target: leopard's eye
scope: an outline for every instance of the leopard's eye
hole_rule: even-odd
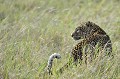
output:
[[[79,30],[75,31],[78,33],[81,31]]]

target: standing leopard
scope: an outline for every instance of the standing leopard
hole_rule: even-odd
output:
[[[58,72],[62,73],[65,69],[69,67],[69,65],[73,64],[73,62],[78,63],[78,61],[84,60],[83,59],[83,54],[85,54],[85,63],[87,63],[87,55],[89,51],[90,55],[90,57],[92,61],[92,56],[94,56],[95,50],[95,49],[99,48],[99,52],[100,51],[104,52],[103,51],[107,54],[105,55],[110,55],[112,51],[112,45],[111,41],[109,37],[104,30],[99,27],[99,26],[92,22],[88,21],[86,22],[82,22],[75,30],[72,34],[73,39],[76,40],[80,40],[80,42],[76,45],[75,46],[72,50],[71,54],[71,58],[70,56],[68,63],[66,64],[57,71]]]

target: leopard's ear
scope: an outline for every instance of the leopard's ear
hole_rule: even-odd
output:
[[[89,20],[87,23],[91,23]]]
[[[88,26],[86,27],[92,27],[92,25],[93,23],[89,21],[88,20],[85,24]]]

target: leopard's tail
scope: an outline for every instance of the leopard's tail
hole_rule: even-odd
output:
[[[48,60],[47,70],[50,76],[51,74],[52,76],[52,64],[54,59],[57,58],[57,59],[61,58],[60,54],[56,53],[55,53],[51,55]],[[78,64],[73,61],[73,57],[70,57],[68,62],[55,72],[57,73],[55,74],[61,74],[71,66],[75,64]]]
[[[52,71],[51,70],[53,61],[55,58],[60,59],[61,57],[59,53],[55,53],[53,54],[49,57],[47,66],[47,70],[49,74],[52,74]]]

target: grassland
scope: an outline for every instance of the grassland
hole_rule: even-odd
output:
[[[111,79],[120,79],[120,0],[0,0],[0,79],[58,79]],[[111,39],[112,40],[113,48],[114,59],[110,60],[105,58],[99,61],[97,59],[87,67],[83,64],[77,67],[73,67],[67,70],[62,74],[60,76],[56,75],[49,76],[49,75],[44,76],[44,68],[46,65],[48,57],[53,53],[60,53],[62,57],[60,60],[55,60],[54,62],[54,66],[55,70],[60,68],[62,66],[68,61],[68,57],[72,48],[78,42],[74,41],[71,37],[71,34],[74,30],[79,22],[84,21],[88,21],[88,20],[93,22],[97,24],[107,32]]]

